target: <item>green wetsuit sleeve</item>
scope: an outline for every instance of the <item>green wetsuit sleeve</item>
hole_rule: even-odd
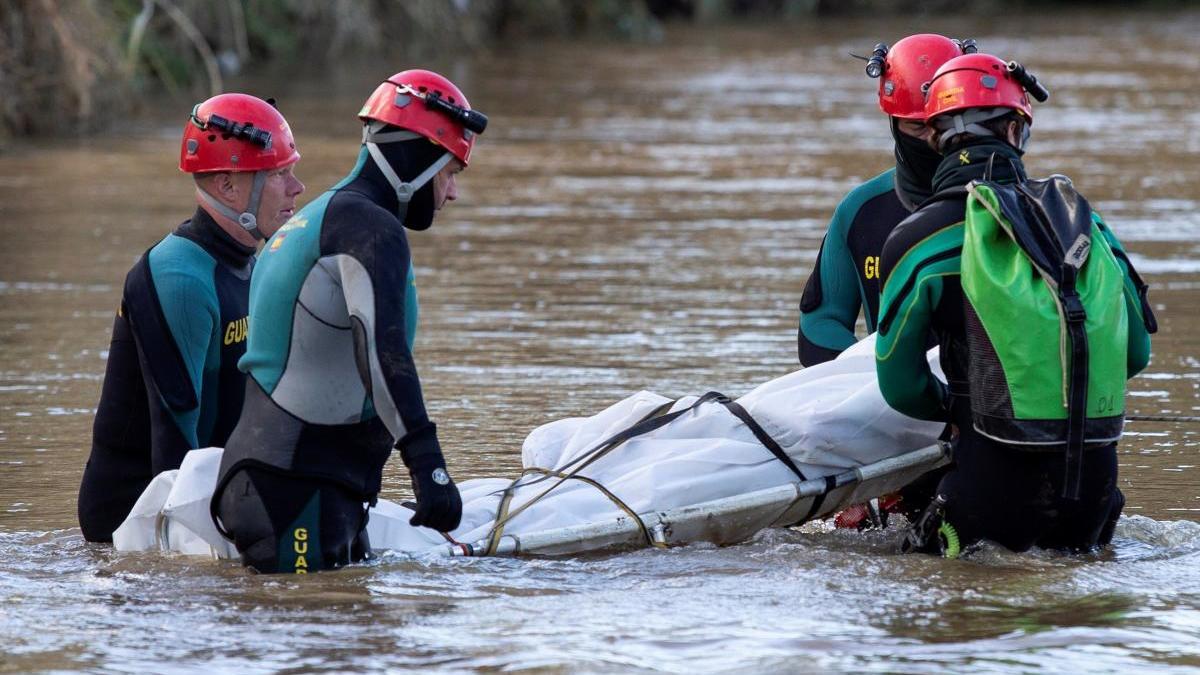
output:
[[[887,261],[889,250],[885,245],[883,268],[896,270],[885,281],[881,298],[880,317],[887,317],[893,311],[891,306],[896,304],[894,318],[881,325],[877,333],[876,352],[877,377],[883,397],[892,408],[910,417],[938,421],[950,421],[946,405],[947,389],[932,373],[926,355],[932,316],[941,298],[944,276],[957,273],[957,257],[949,265],[947,260],[934,265],[914,268],[903,264],[898,269]]]
[[[818,347],[838,353],[856,343],[855,326],[861,307],[861,299],[857,274],[846,241],[846,231],[850,214],[845,199],[835,212],[819,252],[811,277],[807,283],[801,305],[799,328],[800,337]]]
[[[218,300],[213,286],[211,269],[204,271],[182,264],[152,265],[153,278],[163,314],[186,368],[197,401],[204,401],[202,382],[215,327],[219,324]],[[170,411],[184,438],[192,448],[198,447],[198,429],[200,421],[201,405],[185,411]]]
[[[1150,308],[1143,302],[1145,289],[1140,287],[1135,278],[1136,273],[1132,272],[1125,250],[1115,235],[1098,214],[1093,214],[1094,221],[1112,249],[1123,275],[1124,295],[1127,312],[1128,338],[1127,357],[1127,377],[1131,378],[1143,370],[1149,363],[1151,351],[1151,341],[1148,325],[1152,325],[1153,321],[1147,321],[1146,313]]]

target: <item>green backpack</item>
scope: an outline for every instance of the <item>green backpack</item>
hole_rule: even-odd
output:
[[[1063,497],[1077,499],[1085,443],[1111,443],[1119,439],[1123,430],[1128,333],[1123,274],[1112,249],[1093,218],[1091,208],[1066,176],[1004,184],[983,180],[969,183],[961,264],[969,355],[968,369],[973,425],[983,435],[1013,445],[1067,452]]]

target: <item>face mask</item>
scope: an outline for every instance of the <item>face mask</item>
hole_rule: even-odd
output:
[[[892,136],[895,140],[896,174],[897,187],[900,196],[910,210],[932,195],[932,178],[942,160],[942,156],[931,148],[924,140],[910,136],[900,131],[896,118],[891,119]]]
[[[434,203],[433,181],[431,180],[414,193],[402,220],[404,227],[411,230],[422,231],[430,228],[435,214]]]
[[[433,178],[453,157],[442,148],[406,131],[378,131],[368,126],[364,131],[364,141],[373,160],[387,181],[397,193],[398,202],[396,215],[407,229],[424,230],[431,226],[435,210],[433,188]],[[376,145],[376,139],[384,142]]]

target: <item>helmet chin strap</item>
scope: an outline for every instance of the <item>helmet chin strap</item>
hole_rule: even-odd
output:
[[[256,214],[259,208],[263,189],[267,176],[267,170],[261,170],[254,173],[252,186],[249,200],[244,212],[239,213],[221,202],[203,188],[198,188],[202,200],[225,217],[237,224],[260,241],[267,238],[258,227]]]
[[[944,148],[947,142],[954,137],[964,133],[968,133],[982,137],[996,137],[995,133],[980,123],[1000,117],[1010,112],[1009,108],[997,107],[991,108],[970,109],[958,114],[947,116],[936,121],[935,126],[942,134],[939,138],[939,151]],[[1022,149],[1029,134],[1024,134],[1019,150]]]
[[[425,137],[417,133],[405,130],[385,132],[381,131],[385,124],[377,121],[373,121],[363,126],[363,142],[373,160],[395,192],[398,200],[397,218],[403,223],[408,205],[414,195],[445,166],[454,158],[448,151],[410,182],[403,181],[396,173],[379,148],[378,144],[420,139]]]

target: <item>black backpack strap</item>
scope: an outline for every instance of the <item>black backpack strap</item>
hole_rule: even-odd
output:
[[[1085,433],[1088,384],[1088,345],[1085,327],[1086,313],[1075,286],[1077,271],[1074,267],[1064,264],[1062,281],[1059,290],[1070,339],[1070,370],[1068,392],[1068,414],[1067,443],[1065,455],[1065,470],[1062,497],[1066,499],[1077,500],[1079,496],[1082,469]]]
[[[1025,182],[1026,178],[1022,167],[1018,166],[1013,157],[1005,155],[1003,158],[1004,162],[1008,165],[1011,175],[1015,177],[1017,182]],[[994,172],[996,159],[1000,153],[994,152],[989,155],[982,180],[988,182],[994,182]]]

